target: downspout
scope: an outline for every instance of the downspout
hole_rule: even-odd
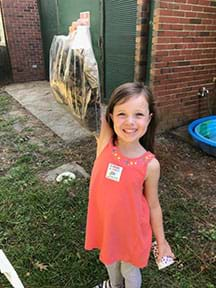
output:
[[[150,0],[150,6],[149,25],[148,45],[147,52],[147,58],[146,73],[146,77],[145,84],[148,85],[150,84],[150,77],[151,61],[152,43],[153,28],[154,12],[155,4],[155,0],[152,1]]]
[[[100,89],[101,97],[102,101],[106,101],[105,96],[105,68],[105,45],[104,41],[105,25],[105,2],[104,0],[100,0],[100,22],[100,30],[99,41],[98,45],[101,50],[100,62],[98,63],[99,69]]]
[[[55,0],[56,15],[57,25],[57,34],[60,34],[60,24],[59,9],[59,5],[58,0]]]

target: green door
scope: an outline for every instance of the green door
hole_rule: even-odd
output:
[[[91,17],[91,33],[94,52],[99,66],[100,78],[102,85],[102,95],[105,100],[109,98],[112,91],[115,87],[125,82],[134,80],[136,25],[137,0],[39,0],[44,50],[47,74],[48,76],[49,51],[53,35],[68,34],[68,28],[71,24],[71,22],[76,20],[79,16],[79,12],[90,11]]]
[[[52,40],[54,35],[68,35],[68,27],[71,25],[72,21],[76,21],[79,17],[80,12],[90,11],[91,23],[91,30],[92,42],[95,55],[99,65],[101,71],[102,52],[100,48],[100,36],[102,32],[101,27],[102,12],[101,1],[103,0],[39,0],[40,10],[43,41],[45,58],[47,74],[48,74],[49,55],[49,51]]]
[[[134,81],[135,59],[136,26],[137,8],[137,0],[104,0],[104,54],[104,77],[105,99],[109,98],[113,89],[122,83],[127,82]]]

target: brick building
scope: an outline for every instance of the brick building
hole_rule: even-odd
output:
[[[155,96],[161,120],[161,129],[167,129],[185,124],[192,120],[209,114],[209,106],[216,102],[215,82],[213,80],[216,75],[216,0],[174,0],[170,1],[162,0],[137,0],[136,41],[134,79],[147,82]],[[42,38],[41,33],[38,0],[0,0],[5,27],[14,82],[45,79]],[[199,97],[199,91],[204,86],[209,92],[209,97]]]
[[[216,1],[200,0],[191,0],[155,1],[138,0],[139,12],[138,22],[137,50],[136,55],[139,66],[139,73],[137,77],[143,79],[142,71],[146,71],[146,62],[150,66],[147,71],[149,80],[149,83],[156,98],[158,109],[160,113],[161,128],[165,129],[182,125],[193,119],[207,115],[210,113],[216,113],[216,85],[215,81],[216,71]],[[149,21],[143,21],[150,16],[150,24],[152,23],[151,33],[152,37],[151,51],[148,60],[146,54],[147,47],[146,43],[148,26]],[[209,92],[209,97],[200,97],[199,91],[204,86]],[[154,2],[154,6],[152,10],[152,18],[149,14],[149,5]]]
[[[20,82],[36,80],[41,80],[45,79],[44,64],[42,45],[41,33],[40,28],[40,18],[39,16],[37,0],[1,0],[1,8],[4,21],[5,30],[6,34],[11,66],[13,78],[13,82]]]

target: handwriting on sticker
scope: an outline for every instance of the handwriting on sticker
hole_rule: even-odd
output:
[[[122,172],[123,168],[120,166],[110,163],[109,162],[108,167],[106,172],[106,176],[104,176],[108,179],[119,182],[120,180],[120,179]]]

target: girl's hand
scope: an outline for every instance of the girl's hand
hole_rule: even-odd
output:
[[[110,140],[113,134],[113,132],[106,120],[105,115],[102,110],[102,107],[101,110],[101,126],[99,136],[96,137],[97,143],[97,157],[98,157],[105,147]]]
[[[159,252],[158,254],[157,261],[160,262],[162,257],[165,256],[169,256],[173,258],[174,260],[175,258],[175,256],[171,249],[170,245],[169,244],[166,239],[162,242],[159,242],[158,245],[158,252]]]

